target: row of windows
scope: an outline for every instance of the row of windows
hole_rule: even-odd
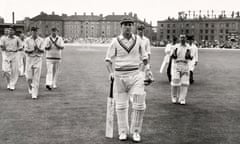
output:
[[[215,30],[211,29],[212,30],[204,29],[206,30],[200,29],[199,32],[201,34],[205,32],[205,34],[211,33],[212,34],[216,33],[215,32]],[[224,30],[225,29],[221,29],[220,28],[219,33],[224,33],[224,31],[227,35],[229,32],[229,30],[228,29]],[[172,32],[174,35],[176,32],[176,31],[174,28],[173,30],[167,29],[167,34],[170,34]],[[188,30],[183,31],[185,30],[181,30],[181,33],[184,33],[189,34],[191,30],[186,29]],[[163,31],[159,32],[162,34],[163,34]],[[193,30],[192,32],[194,32]]]
[[[208,36],[210,35],[200,35],[199,38],[201,40],[209,40],[214,41],[216,37],[213,35]],[[222,40],[225,38],[225,40],[228,40],[228,35],[222,36],[224,35],[219,35],[219,39]],[[167,35],[166,39],[167,38],[168,39],[172,39],[170,38],[174,36],[177,37],[176,35],[172,35],[171,37],[171,35]],[[160,39],[163,39],[163,36],[160,36]]]
[[[221,23],[218,25],[222,28],[225,27],[229,28],[228,27],[234,28],[236,27],[236,23]],[[211,24],[207,23],[201,23],[200,22],[199,27],[203,28],[201,27],[210,28],[215,28],[215,25],[217,24],[209,23]],[[191,24],[187,23],[185,24],[179,24],[180,27],[185,27],[183,26],[188,27],[192,26],[191,27],[192,29],[193,27],[194,29],[195,25],[199,25],[197,24]],[[170,27],[175,28],[176,26],[176,24],[166,24],[167,28],[172,28]],[[164,26],[164,24],[159,25],[163,28]]]

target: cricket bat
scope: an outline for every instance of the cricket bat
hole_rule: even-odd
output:
[[[110,88],[110,92],[109,96],[107,100],[107,108],[106,123],[106,129],[105,136],[109,138],[113,138],[113,133],[114,117],[114,106],[113,91],[113,85],[114,81],[115,80],[111,79]]]
[[[160,68],[159,72],[162,74],[165,67],[168,63],[167,58],[167,56],[165,56]]]

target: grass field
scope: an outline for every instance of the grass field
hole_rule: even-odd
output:
[[[114,130],[114,139],[109,139],[105,138],[105,126],[106,104],[109,88],[108,76],[104,61],[106,48],[68,46],[65,48],[63,61],[57,89],[52,91],[47,91],[44,84],[46,71],[46,67],[44,62],[42,73],[39,100],[32,100],[27,91],[27,87],[24,77],[19,78],[15,91],[11,92],[6,89],[6,84],[1,76],[0,81],[0,144],[115,144],[132,143],[131,140],[124,142],[118,142],[117,129]],[[142,144],[240,144],[240,91],[239,87],[240,83],[240,60],[239,62],[240,51],[232,50],[205,50],[203,49],[199,51],[199,64],[195,72],[195,84],[190,86],[187,101],[187,105],[184,106],[171,104],[170,99],[170,86],[167,81],[166,73],[160,75],[158,71],[163,58],[163,49],[152,49],[152,70],[156,81],[150,86],[146,87],[147,95],[147,107],[144,119],[142,137]]]

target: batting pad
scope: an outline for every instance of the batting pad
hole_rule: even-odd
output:
[[[142,128],[143,118],[145,110],[136,110],[134,108],[132,113],[131,120],[131,127],[130,132],[132,133],[137,132],[135,133],[140,133]]]
[[[124,108],[120,109],[116,109],[117,116],[118,126],[118,130],[119,136],[121,133],[125,133],[128,134],[129,130],[128,115],[128,108]]]

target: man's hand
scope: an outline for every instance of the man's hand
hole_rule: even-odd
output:
[[[185,55],[185,59],[193,60],[192,59],[191,53],[189,49],[188,48]]]
[[[52,44],[50,42],[48,47],[45,47],[45,50],[50,50],[52,46]]]
[[[114,73],[110,73],[109,76],[109,80],[114,80]]]
[[[5,46],[1,46],[2,51],[6,51],[6,47]]]
[[[177,48],[176,48],[173,53],[172,56],[173,59],[177,59]]]
[[[198,62],[196,60],[195,65],[196,67],[198,63]]]

